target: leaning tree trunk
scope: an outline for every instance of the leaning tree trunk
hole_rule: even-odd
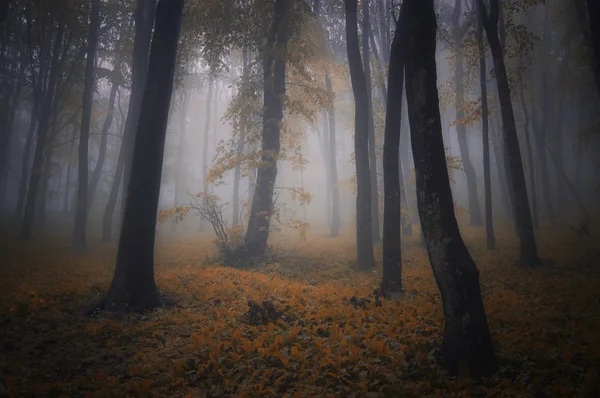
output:
[[[490,0],[491,12],[489,18],[483,0],[478,0],[479,12],[483,21],[494,62],[502,117],[503,136],[508,158],[510,193],[511,194],[517,232],[520,242],[520,266],[530,267],[537,266],[540,262],[537,252],[537,246],[533,228],[531,215],[523,167],[512,104],[510,90],[501,43],[498,36],[498,20],[500,9],[499,0]]]
[[[487,96],[487,71],[486,58],[483,37],[483,23],[478,12],[477,25],[477,44],[478,48],[479,62],[481,101],[482,127],[483,149],[484,185],[485,195],[485,220],[486,232],[487,250],[495,250],[495,238],[493,224],[492,197],[491,182],[490,157],[489,124],[488,99]]]
[[[102,300],[92,308],[120,312],[137,312],[150,311],[165,304],[156,287],[154,276],[154,249],[156,225],[167,123],[174,78],[176,55],[184,0],[159,0],[156,16],[156,26],[152,40],[149,65],[134,148],[131,178],[128,188],[114,276],[109,290]]]
[[[464,107],[464,73],[463,60],[461,47],[463,44],[463,35],[460,23],[460,17],[462,13],[462,0],[456,0],[453,17],[454,43],[456,50],[455,87],[455,93],[456,97],[455,102],[456,126],[457,139],[459,147],[462,162],[466,177],[470,220],[470,224],[476,226],[482,225],[481,213],[478,196],[477,185],[477,176],[469,154],[467,134],[465,125],[463,120],[465,116]]]
[[[363,1],[362,39],[363,55],[362,59],[366,84],[367,94],[367,108],[366,108],[368,124],[368,147],[369,151],[370,175],[371,209],[373,242],[380,242],[379,200],[377,164],[373,113],[370,58],[369,47],[369,33],[371,29],[370,23],[369,6],[369,1]]]
[[[265,256],[270,229],[270,219],[273,212],[273,195],[277,172],[277,163],[280,151],[280,124],[283,118],[283,97],[285,93],[286,60],[284,54],[287,49],[288,39],[288,31],[287,26],[289,22],[288,15],[291,5],[289,0],[275,0],[275,15],[270,30],[263,62],[264,84],[263,125],[261,159],[261,167],[258,168],[256,184],[253,197],[248,225],[244,240],[244,254],[249,257],[260,258]]]
[[[402,179],[399,158],[401,123],[404,78],[403,37],[402,30],[406,22],[404,18],[405,7],[401,8],[399,21],[396,26],[396,30],[392,44],[388,76],[388,98],[387,98],[383,153],[384,201],[383,242],[383,275],[381,289],[384,295],[389,298],[399,295],[402,291],[401,222],[401,190],[400,186]]]
[[[455,215],[445,155],[439,108],[435,55],[436,51],[436,18],[432,0],[404,0],[409,23],[406,56],[406,84],[412,144],[416,169],[419,213],[428,254],[436,281],[441,293],[444,312],[444,331],[440,355],[443,365],[452,372],[461,376],[485,376],[498,369],[479,286],[479,272],[461,237]]]
[[[89,132],[92,107],[94,80],[94,64],[98,39],[98,31],[100,15],[100,0],[91,0],[90,28],[87,46],[87,57],[85,71],[85,76],[81,125],[79,144],[78,183],[77,200],[74,227],[73,242],[73,247],[75,251],[82,251],[86,249],[86,230],[88,205],[89,147]]]
[[[354,142],[357,188],[356,211],[357,265],[360,270],[371,270],[375,265],[373,243],[371,207],[372,203],[371,190],[371,184],[377,181],[371,181],[369,159],[369,119],[368,105],[369,107],[367,84],[361,60],[358,38],[357,26],[358,22],[357,13],[357,0],[345,0],[346,26],[346,44],[353,92],[355,103],[355,137]]]

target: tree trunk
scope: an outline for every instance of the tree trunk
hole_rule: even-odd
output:
[[[165,303],[157,290],[154,277],[154,251],[156,224],[167,123],[174,78],[176,55],[179,38],[179,32],[184,4],[184,0],[159,0],[156,16],[156,26],[152,40],[149,65],[134,148],[131,178],[128,188],[114,276],[108,293],[93,309],[108,310],[116,312],[136,312],[151,311]]]
[[[470,224],[474,226],[479,226],[483,224],[481,214],[478,196],[477,181],[475,170],[470,158],[468,146],[467,134],[465,124],[461,121],[465,118],[464,105],[464,76],[462,50],[463,35],[460,24],[460,17],[462,13],[462,0],[455,0],[455,5],[453,17],[454,43],[456,50],[455,91],[456,99],[455,103],[456,125],[456,130],[458,143],[463,166],[465,172],[467,184],[468,200],[470,220]]]
[[[332,106],[327,110],[329,127],[329,142],[328,144],[329,154],[328,158],[329,162],[328,169],[330,177],[329,185],[331,200],[331,209],[332,211],[330,237],[336,237],[339,235],[339,231],[341,227],[340,204],[340,197],[338,183],[337,158],[336,149],[336,123],[334,102]],[[326,74],[325,80],[328,93],[333,93],[331,78],[329,74]]]
[[[356,211],[357,265],[359,270],[371,270],[375,265],[373,248],[372,217],[371,208],[372,196],[371,183],[376,184],[376,181],[371,181],[369,158],[369,106],[367,84],[361,60],[358,38],[357,26],[358,22],[357,13],[357,0],[345,0],[346,38],[346,44],[353,92],[355,103],[355,137],[354,142],[357,188]]]
[[[521,266],[532,267],[540,264],[537,252],[537,246],[533,229],[530,209],[523,168],[514,115],[512,107],[510,91],[501,43],[498,37],[498,30],[499,0],[491,0],[491,14],[488,18],[483,0],[478,0],[480,11],[493,57],[501,109],[504,141],[508,155],[508,164],[510,171],[509,181],[517,231],[520,242]]]
[[[599,99],[600,99],[600,2],[597,0],[586,0],[588,15],[591,41],[593,53],[592,67],[594,72],[596,87]]]
[[[30,163],[38,117],[36,113],[36,106],[35,100],[31,111],[30,122],[23,151],[23,157],[21,163],[21,176],[19,184],[17,202],[15,217],[16,220],[21,220],[23,216],[23,211],[27,193],[27,187],[30,175]]]
[[[402,179],[399,157],[401,122],[404,82],[404,35],[402,31],[406,22],[404,14],[405,10],[404,5],[401,9],[400,16],[392,44],[388,76],[388,93],[385,124],[383,154],[384,196],[383,245],[383,275],[381,289],[385,297],[392,298],[402,294],[401,217],[401,190],[400,186]]]
[[[183,164],[185,156],[185,139],[187,127],[187,110],[191,95],[190,91],[185,89],[181,94],[182,96],[180,106],[179,122],[180,126],[178,145],[177,168],[175,180],[174,197],[174,206],[178,206],[182,205],[182,182]]]
[[[369,6],[369,1],[363,1],[362,40],[363,56],[362,60],[363,64],[367,93],[367,108],[366,108],[368,124],[368,144],[370,168],[369,168],[371,184],[370,186],[371,196],[371,203],[372,231],[373,242],[377,243],[381,241],[380,232],[379,205],[378,182],[377,162],[374,128],[372,100],[371,72],[369,46],[369,33],[371,29],[370,23]]]
[[[285,95],[286,59],[280,52],[286,53],[288,41],[288,33],[287,29],[289,8],[291,7],[289,0],[276,0],[274,19],[269,32],[266,51],[263,61],[264,85],[263,123],[261,161],[261,166],[258,171],[247,230],[244,238],[245,248],[245,256],[259,258],[265,257],[270,229],[270,219],[273,212],[273,195],[277,172],[277,164],[280,151],[280,124],[283,118],[283,96]]]
[[[156,0],[137,0],[136,10],[134,15],[135,23],[135,32],[133,49],[132,70],[132,82],[129,100],[129,107],[126,120],[122,143],[125,149],[123,168],[123,193],[128,192],[132,163],[133,147],[136,140],[135,136],[140,116],[142,98],[147,77],[148,69],[148,61],[152,31],[156,9]],[[123,195],[121,206],[124,207],[127,195]]]
[[[50,125],[51,113],[53,106],[55,86],[58,74],[58,67],[65,27],[64,23],[59,23],[55,36],[50,67],[48,74],[48,82],[46,91],[43,99],[39,97],[40,111],[40,117],[33,163],[24,211],[24,215],[20,233],[20,237],[26,239],[31,237],[34,221],[38,190],[40,185],[41,175],[44,163],[44,153],[46,142],[46,138]]]
[[[102,233],[102,240],[106,242],[110,241],[112,237],[112,225],[114,210],[116,206],[120,186],[123,175],[126,149],[125,144],[123,140],[120,148],[114,175],[108,200],[103,216]]]
[[[208,149],[209,137],[211,125],[211,103],[213,100],[213,80],[211,77],[209,80],[208,93],[206,98],[205,119],[204,132],[203,141],[202,164],[202,179],[203,191],[206,192],[207,190],[207,180],[206,182],[208,163]]]
[[[531,143],[530,120],[529,112],[526,101],[524,91],[524,84],[522,74],[519,72],[518,80],[519,84],[519,95],[523,113],[524,115],[524,135],[525,137],[528,155],[528,168],[531,202],[532,220],[533,226],[537,228],[539,224],[537,206],[537,197],[535,179],[534,155]]]
[[[495,250],[495,238],[493,224],[492,199],[491,181],[490,158],[489,125],[488,103],[487,92],[487,69],[485,51],[483,39],[483,23],[479,13],[477,13],[477,41],[479,60],[480,84],[482,123],[483,153],[484,180],[485,200],[485,219],[486,232],[487,250]]]
[[[100,0],[91,0],[90,28],[87,47],[87,57],[86,61],[81,126],[79,144],[78,183],[77,199],[74,228],[73,241],[73,249],[76,251],[84,251],[86,248],[86,232],[88,205],[89,148],[89,132],[92,107],[94,80],[94,64],[96,53],[100,12]]]
[[[479,286],[479,272],[461,237],[455,215],[446,162],[439,109],[435,56],[436,50],[436,19],[432,0],[405,0],[406,11],[409,22],[406,59],[406,86],[412,143],[416,169],[419,212],[428,254],[436,281],[441,293],[444,311],[444,331],[440,355],[442,364],[453,373],[463,377],[476,377],[488,375],[496,371],[497,364]]]
[[[124,25],[125,28],[121,29],[120,38],[119,53],[116,58],[112,73],[112,83],[107,110],[107,114],[102,127],[98,158],[92,175],[89,190],[88,212],[90,211],[95,197],[95,193],[102,173],[106,157],[108,138],[108,134],[114,118],[114,111],[117,93],[119,89],[122,77],[120,71],[122,60],[124,43],[128,35],[130,25]]]

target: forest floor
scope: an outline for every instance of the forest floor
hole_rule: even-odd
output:
[[[0,394],[16,397],[218,397],[314,397],[393,397],[416,396],[462,397],[598,397],[600,363],[600,259],[593,238],[584,241],[572,232],[558,233],[548,228],[538,232],[540,252],[548,264],[535,270],[517,267],[517,241],[500,235],[497,252],[486,253],[481,229],[464,228],[464,237],[481,271],[481,284],[490,327],[501,366],[496,375],[477,382],[450,377],[436,365],[433,354],[440,343],[443,318],[440,297],[423,248],[409,240],[404,246],[404,298],[393,302],[384,300],[379,307],[371,296],[381,277],[381,269],[364,275],[350,269],[355,247],[350,236],[333,239],[315,233],[309,234],[308,242],[280,243],[289,251],[285,260],[250,272],[205,263],[212,250],[210,237],[191,236],[179,241],[161,242],[157,251],[156,275],[159,288],[176,301],[174,308],[119,319],[102,313],[94,318],[83,318],[80,311],[99,299],[110,283],[114,261],[114,246],[94,241],[86,254],[73,253],[68,243],[49,240],[29,242],[6,240],[0,245],[0,390]],[[283,317],[266,325],[252,325],[247,315],[249,300],[270,302]],[[359,300],[359,307],[348,302],[352,296]]]

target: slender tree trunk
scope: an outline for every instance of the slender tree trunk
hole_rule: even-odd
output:
[[[129,185],[120,237],[114,276],[108,293],[93,309],[102,309],[118,312],[139,312],[150,311],[166,303],[157,290],[154,275],[154,251],[156,224],[167,123],[174,78],[176,55],[182,14],[184,4],[184,0],[160,0],[158,5],[155,31],[153,36],[147,78],[141,106],[140,119],[134,147],[131,180]]]
[[[185,139],[187,127],[187,110],[191,95],[189,91],[184,89],[180,104],[179,125],[180,129],[179,134],[178,147],[177,151],[178,153],[176,173],[174,195],[174,206],[178,206],[182,205],[182,180],[183,166],[185,155]]]
[[[528,155],[528,168],[531,204],[532,218],[533,226],[537,228],[539,224],[537,206],[537,197],[535,179],[534,156],[533,149],[531,143],[530,121],[529,112],[526,101],[524,91],[524,85],[523,78],[519,72],[518,82],[519,80],[519,95],[523,113],[524,115],[524,126],[525,130],[524,133]]]
[[[38,118],[36,114],[36,105],[34,100],[31,112],[30,121],[23,152],[23,157],[21,163],[21,176],[19,184],[17,202],[15,217],[16,220],[21,220],[23,216],[23,211],[27,193],[27,189],[30,173],[31,153],[32,153],[36,127]]]
[[[209,138],[211,126],[211,104],[213,100],[213,79],[210,77],[208,89],[208,93],[206,98],[205,119],[203,142],[202,163],[202,179],[203,191],[206,192],[207,190],[207,180],[206,182],[208,163],[208,150]]]
[[[102,127],[98,158],[92,175],[89,190],[89,195],[88,212],[91,210],[92,204],[95,198],[95,194],[102,172],[106,158],[107,147],[108,143],[108,134],[114,118],[114,111],[116,99],[122,77],[120,71],[123,54],[123,47],[131,24],[125,25],[120,34],[120,48],[113,67],[112,76],[112,83],[107,110],[107,114]]]
[[[88,205],[88,187],[89,165],[89,131],[92,106],[94,82],[94,64],[96,53],[100,12],[100,0],[91,0],[90,28],[87,47],[87,58],[86,63],[81,126],[79,143],[78,182],[77,200],[73,239],[73,247],[75,251],[84,251],[86,248],[86,232]]]
[[[329,127],[329,142],[328,144],[329,154],[328,158],[329,162],[328,170],[330,175],[329,189],[330,189],[332,215],[331,224],[330,237],[336,237],[339,235],[339,231],[341,227],[340,204],[340,197],[338,183],[337,156],[336,150],[337,146],[336,139],[336,117],[334,103],[327,111]],[[331,78],[329,74],[326,74],[325,80],[328,93],[333,93]]]
[[[495,238],[493,224],[492,199],[491,181],[490,158],[489,125],[488,100],[487,95],[487,69],[484,42],[483,39],[483,24],[481,16],[478,12],[477,25],[477,43],[478,47],[480,80],[481,102],[482,124],[483,152],[484,182],[485,196],[486,238],[488,251],[495,249]]]
[[[289,0],[275,0],[275,14],[267,43],[267,51],[263,60],[264,85],[263,126],[261,158],[262,165],[258,170],[256,184],[252,202],[248,226],[244,239],[245,245],[245,254],[249,257],[261,258],[265,256],[270,229],[270,219],[273,212],[273,195],[277,172],[277,164],[280,151],[280,123],[283,118],[283,97],[285,93],[286,58],[279,53],[286,53],[288,41],[288,15],[291,5]],[[273,54],[275,49],[278,54]]]
[[[324,178],[325,182],[326,213],[327,220],[327,224],[331,227],[332,217],[332,206],[331,183],[331,170],[329,170],[330,161],[329,158],[330,153],[329,150],[329,134],[330,136],[329,127],[329,118],[327,112],[323,110],[322,115],[322,124],[323,122],[322,134],[319,135],[321,152],[326,170]]]
[[[392,44],[388,76],[388,85],[389,89],[387,101],[384,137],[383,158],[384,190],[383,250],[383,277],[381,289],[384,295],[390,299],[402,293],[401,221],[401,190],[400,186],[402,179],[399,157],[401,122],[404,82],[404,50],[403,46],[405,39],[402,31],[406,22],[404,17],[405,7],[403,6],[400,13],[399,21],[396,26],[396,30]]]
[[[413,152],[417,171],[418,206],[429,258],[437,284],[440,289],[444,311],[444,331],[440,354],[442,365],[459,376],[476,377],[488,375],[496,371],[497,365],[479,285],[479,272],[461,237],[455,215],[446,162],[439,108],[435,57],[436,51],[436,18],[432,0],[405,0],[404,4],[409,22],[406,59],[406,85]]]
[[[59,23],[55,36],[49,73],[47,88],[43,99],[39,97],[40,117],[32,169],[24,212],[24,216],[20,234],[21,238],[27,239],[31,237],[34,221],[38,190],[40,186],[41,175],[44,163],[44,153],[46,142],[46,137],[50,127],[51,111],[53,107],[55,86],[58,74],[58,68],[65,26],[64,24]]]
[[[371,203],[372,231],[373,242],[377,243],[381,241],[380,232],[379,203],[377,162],[372,101],[371,70],[370,63],[369,40],[369,33],[371,29],[370,23],[369,6],[369,1],[363,1],[362,38],[363,57],[362,59],[367,91],[367,113],[369,141],[368,143],[370,170],[369,168],[371,184],[370,186],[371,194]]]
[[[117,204],[117,201],[119,189],[123,175],[126,148],[124,147],[125,143],[122,142],[119,153],[109,196],[103,217],[102,232],[102,240],[106,242],[110,241],[112,237],[112,225],[114,210]]]
[[[455,5],[453,18],[454,42],[456,49],[455,92],[456,98],[455,105],[457,138],[463,166],[466,176],[470,221],[471,225],[478,226],[483,224],[478,196],[477,183],[477,178],[474,166],[471,161],[468,146],[467,134],[465,124],[461,121],[465,118],[464,105],[464,73],[462,51],[463,34],[460,24],[460,19],[462,12],[462,0],[455,0]]]
[[[510,89],[501,44],[497,33],[499,9],[499,0],[491,0],[491,14],[488,18],[483,0],[478,0],[480,11],[493,57],[502,115],[504,141],[508,155],[508,164],[510,171],[510,191],[513,202],[517,232],[521,245],[520,249],[521,255],[520,264],[526,267],[532,267],[540,264],[537,252],[537,245],[533,229],[530,209],[526,186],[520,149],[517,134],[514,115],[512,107]]]
[[[354,144],[357,187],[356,212],[357,264],[359,270],[371,270],[375,265],[373,245],[372,223],[373,219],[371,209],[372,196],[371,183],[376,184],[376,181],[371,181],[369,154],[369,107],[367,83],[361,60],[358,38],[357,26],[358,22],[357,11],[357,0],[345,0],[346,42],[351,80],[355,103],[355,135]]]

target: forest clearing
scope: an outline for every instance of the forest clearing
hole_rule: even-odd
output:
[[[517,267],[516,239],[499,234],[500,252],[485,252],[485,243],[476,228],[466,228],[465,239],[481,271],[481,286],[500,369],[496,374],[478,381],[452,377],[437,365],[431,353],[439,346],[443,318],[441,301],[423,248],[410,240],[405,243],[404,272],[406,295],[399,301],[382,300],[378,307],[372,295],[381,278],[381,267],[369,273],[355,272],[350,266],[353,241],[348,233],[332,240],[315,232],[298,245],[294,239],[280,239],[281,250],[288,258],[249,272],[204,262],[213,249],[210,237],[188,237],[180,241],[164,241],[157,249],[156,275],[159,288],[176,303],[172,308],[118,319],[102,312],[89,319],[80,313],[107,289],[113,270],[114,246],[93,242],[88,253],[74,254],[66,243],[44,241],[39,247],[15,242],[4,242],[0,277],[2,354],[0,360],[4,386],[14,396],[37,397],[124,397],[219,397],[305,397],[314,396],[375,397],[421,396],[468,397],[597,397],[600,366],[598,295],[600,266],[590,242],[581,243],[573,232],[560,234],[547,227],[540,232],[540,250],[552,263],[543,268],[527,269]],[[247,317],[249,300],[272,303],[282,317],[262,325]],[[351,297],[367,301],[350,303]]]

